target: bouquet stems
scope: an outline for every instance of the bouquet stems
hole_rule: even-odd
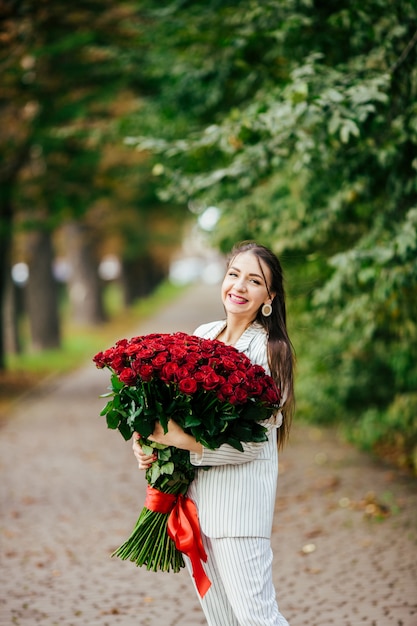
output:
[[[157,513],[144,506],[130,536],[112,555],[124,560],[129,560],[139,566],[146,566],[147,570],[156,571],[160,570],[169,572],[171,569],[176,573],[185,566],[182,553],[178,551],[173,541],[167,533],[167,524],[169,513]],[[166,493],[176,494],[182,492],[183,484],[179,484],[163,491]]]

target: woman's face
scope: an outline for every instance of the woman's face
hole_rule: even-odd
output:
[[[224,307],[228,315],[238,315],[249,322],[254,320],[260,307],[266,302],[270,303],[271,300],[264,280],[268,281],[268,289],[271,278],[269,267],[260,259],[249,251],[245,251],[235,256],[232,260],[228,268],[222,284],[221,294]],[[262,272],[260,268],[261,263]]]

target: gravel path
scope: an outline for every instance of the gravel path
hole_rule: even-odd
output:
[[[104,402],[99,396],[108,384],[108,376],[88,363],[70,375],[50,380],[14,405],[0,433],[1,509],[0,626],[195,626],[206,624],[186,570],[178,574],[154,573],[108,556],[130,532],[144,501],[145,479],[138,471],[129,446],[118,433],[108,430],[99,414]],[[280,474],[273,537],[275,580],[280,608],[292,626],[417,626],[417,482],[375,462],[340,440],[334,432],[296,424],[289,447],[280,455]],[[196,325],[222,315],[217,287],[199,286],[188,290],[180,299],[134,332],[140,334],[181,330],[191,333]]]

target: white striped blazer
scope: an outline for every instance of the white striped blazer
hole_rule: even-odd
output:
[[[203,449],[202,455],[190,453],[191,463],[195,466],[210,466],[207,470],[202,467],[196,472],[196,476],[189,488],[188,495],[195,503],[198,510],[201,529],[207,537],[222,537],[253,536],[269,538],[271,534],[278,473],[278,461],[276,429],[281,423],[283,417],[279,414],[262,423],[268,428],[268,441],[260,443],[245,443],[243,453],[226,444],[215,450]],[[261,365],[269,373],[267,358],[267,335],[263,327],[255,321],[242,335],[235,346],[239,351],[244,352],[253,363]],[[217,321],[200,326],[195,330],[196,335],[214,340],[226,326],[226,321]]]

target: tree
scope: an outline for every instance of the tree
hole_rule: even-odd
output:
[[[122,6],[117,12],[109,1],[104,4],[88,0],[78,3],[76,8],[71,9],[63,2],[37,2],[23,0],[2,5],[3,42],[7,42],[1,58],[3,86],[0,102],[4,127],[0,147],[2,161],[1,178],[3,193],[0,204],[2,262],[0,292],[0,311],[3,311],[4,283],[10,268],[10,256],[13,228],[19,206],[19,219],[36,228],[41,224],[42,233],[51,233],[65,214],[80,214],[85,211],[96,191],[88,185],[98,160],[97,123],[106,114],[105,103],[121,84],[121,75],[110,49],[117,35],[122,42],[119,26],[115,36],[105,39],[126,14]],[[55,337],[37,337],[35,343],[40,347],[59,342],[59,330],[56,323],[51,320],[36,326],[50,332],[55,329]],[[4,367],[4,346],[0,344],[0,367]],[[32,263],[32,279],[36,272],[36,264],[40,257],[35,256]],[[52,307],[54,300],[51,292],[43,295]],[[34,308],[46,317],[46,309]],[[98,7],[101,13],[100,20],[95,20]],[[45,289],[49,283],[54,290],[53,281],[43,283]],[[54,311],[54,319],[58,322],[58,312]],[[80,173],[85,176],[84,185]],[[124,25],[123,30],[127,36],[127,29]]]
[[[191,102],[191,123],[188,132],[171,124],[170,131],[129,141],[154,152],[160,160],[162,197],[216,204],[224,210],[216,238],[221,246],[233,239],[261,237],[280,253],[303,256],[303,270],[314,274],[315,287],[305,299],[305,306],[316,322],[315,339],[328,354],[315,355],[317,372],[324,357],[330,365],[316,392],[303,400],[305,412],[319,419],[332,419],[336,402],[350,417],[354,430],[365,442],[367,430],[369,445],[402,445],[409,461],[417,444],[415,420],[417,376],[417,327],[412,309],[417,295],[416,180],[417,102],[417,11],[414,3],[402,0],[326,3],[315,0],[255,3],[249,1],[232,3],[170,3],[170,26],[161,23],[154,13],[155,25],[170,36],[160,41],[169,46],[170,66],[164,65],[165,84],[153,97],[163,111],[168,87],[172,98],[169,112],[179,108],[181,75],[186,82],[213,59],[212,71],[204,74],[205,93],[214,93],[215,109],[204,102],[197,79]],[[216,47],[201,25],[219,26]],[[400,418],[406,405],[408,418]]]
[[[40,230],[30,232],[28,250],[28,263],[30,279],[26,287],[27,297],[27,308],[29,315],[32,343],[33,349],[37,351],[43,349],[59,347],[61,338],[58,310],[58,290],[52,271],[52,261],[53,257],[51,236],[48,229]]]
[[[50,234],[65,220],[82,216],[98,196],[106,194],[106,189],[98,185],[97,175],[103,145],[114,138],[113,109],[116,100],[131,86],[139,84],[137,61],[140,50],[137,34],[139,22],[134,19],[135,8],[125,3],[115,5],[112,1],[82,0],[71,8],[66,2],[22,0],[2,4],[2,41],[4,45],[0,62],[3,76],[0,107],[4,129],[0,143],[0,180],[2,192],[0,199],[0,308],[2,312],[6,280],[10,267],[10,254],[15,224],[25,222],[24,227],[37,228]],[[41,324],[45,331],[56,327],[57,311],[49,324]],[[0,343],[0,368],[4,367],[4,345]],[[37,343],[40,347],[49,343],[49,338],[38,338]]]

